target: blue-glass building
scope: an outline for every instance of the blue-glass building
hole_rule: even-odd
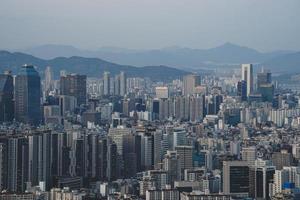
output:
[[[42,119],[41,112],[41,83],[39,74],[33,66],[29,65],[24,65],[19,73],[16,77],[15,82],[15,117],[17,121],[24,123],[32,124],[36,125],[41,123]]]

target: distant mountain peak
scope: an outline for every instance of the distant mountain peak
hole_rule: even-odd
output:
[[[244,46],[239,45],[229,42],[227,42],[223,44],[212,49],[220,49],[235,50],[242,50],[240,49],[246,50],[250,50],[254,52],[258,52],[257,50]]]

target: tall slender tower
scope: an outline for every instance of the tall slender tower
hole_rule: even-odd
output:
[[[242,64],[242,80],[246,81],[247,89],[247,96],[249,96],[253,91],[253,68],[252,64]]]
[[[48,67],[50,66],[46,67],[45,74],[45,88],[44,86],[45,90],[47,96],[52,89],[52,72],[50,67]]]
[[[14,114],[14,110],[13,95],[14,89],[13,82],[13,78],[10,72],[5,72],[4,74],[0,74],[0,122],[11,121],[13,120]]]
[[[121,86],[120,81],[120,75],[116,75],[114,79],[114,95],[120,95],[120,84]]]
[[[32,65],[24,65],[19,73],[16,77],[15,82],[15,112],[16,120],[20,122],[32,124],[39,124],[41,121],[41,86],[39,73],[35,69]]]
[[[8,179],[7,180],[7,190],[13,192],[25,192],[26,186],[26,182],[28,179],[28,142],[26,138],[24,137],[16,137],[14,138],[12,137],[7,139],[7,175]]]
[[[110,93],[110,73],[106,71],[105,71],[103,75],[103,81],[104,95],[109,95]]]
[[[127,91],[126,92],[127,86],[127,79],[126,75],[124,71],[121,71],[120,76],[120,96],[125,96],[125,95]]]

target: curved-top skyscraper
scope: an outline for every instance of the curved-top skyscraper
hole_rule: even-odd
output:
[[[37,125],[37,124],[41,123],[41,82],[39,74],[36,70],[32,65],[24,65],[19,73],[16,77],[15,82],[15,116],[17,121],[25,123]]]

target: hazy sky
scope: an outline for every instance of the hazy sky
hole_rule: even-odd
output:
[[[87,49],[95,49],[102,46],[113,46],[117,47],[150,49],[177,45],[186,47],[199,48],[210,48],[226,42],[230,42],[255,48],[262,51],[266,51],[282,49],[289,50],[300,50],[300,0],[0,0],[0,49],[16,49],[45,44],[65,44]]]

